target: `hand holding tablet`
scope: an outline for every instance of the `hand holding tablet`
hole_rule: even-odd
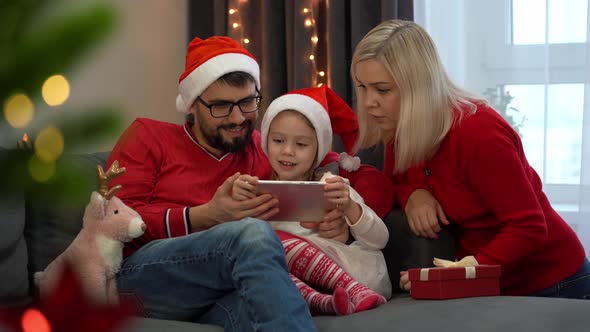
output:
[[[326,198],[324,190],[326,183],[315,181],[281,181],[259,180],[257,187],[257,195],[261,194],[268,193],[279,200],[279,212],[271,218],[274,221],[296,221],[321,222],[328,211],[334,209],[334,205]]]

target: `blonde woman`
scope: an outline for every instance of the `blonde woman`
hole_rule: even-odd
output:
[[[520,137],[506,121],[481,98],[458,87],[447,76],[432,40],[425,30],[413,22],[390,20],[382,23],[369,32],[357,46],[352,59],[351,74],[356,86],[360,132],[357,148],[372,146],[380,142],[386,143],[384,171],[397,186],[397,199],[407,216],[410,227],[417,236],[434,238],[444,224],[450,224],[455,237],[457,258],[471,256],[478,264],[500,264],[502,268],[501,294],[583,298],[590,298],[590,266],[581,243],[573,231],[551,206],[543,191],[540,178],[525,157]],[[409,291],[411,286],[405,270],[400,277],[400,287]]]

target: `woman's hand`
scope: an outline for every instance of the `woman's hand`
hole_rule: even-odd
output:
[[[232,191],[232,195],[233,199],[240,201],[250,199],[256,197],[256,190],[258,181],[257,177],[244,174],[237,177],[237,179],[233,182]]]
[[[411,287],[411,281],[409,280],[409,276],[408,271],[400,271],[400,279],[399,286],[402,290],[406,291],[410,291]]]
[[[441,227],[439,221],[447,226],[449,223],[439,203],[432,195],[429,191],[422,189],[416,189],[409,197],[405,209],[406,216],[407,216],[409,225],[413,233],[419,236],[435,239],[439,238],[438,237],[437,233],[441,231]]]

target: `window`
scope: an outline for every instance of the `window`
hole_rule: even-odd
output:
[[[516,96],[511,105],[520,113],[513,117],[522,124],[519,128],[527,158],[538,173],[545,184],[567,184],[576,185],[580,184],[582,147],[582,127],[584,92],[584,85],[576,83],[571,84],[535,84],[505,85],[505,89],[512,96]]]
[[[549,44],[572,43],[586,43],[587,9],[587,0],[570,0],[566,1],[560,0],[512,0],[511,13],[512,41],[513,45],[520,45],[543,44],[548,40]]]

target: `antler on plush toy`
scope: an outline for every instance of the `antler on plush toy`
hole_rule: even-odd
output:
[[[108,186],[111,180],[125,173],[126,169],[124,167],[120,168],[116,159],[106,173],[104,171],[101,165],[97,165],[97,174],[99,185],[99,193],[108,200],[112,198],[116,192],[123,188],[121,185],[117,185],[109,189]]]
[[[99,181],[99,192],[93,191],[89,203],[86,207],[83,218],[83,226],[78,235],[64,252],[48,265],[44,271],[35,273],[35,282],[39,288],[42,297],[46,296],[54,288],[62,273],[64,264],[70,264],[80,279],[83,290],[98,304],[118,304],[118,296],[115,277],[120,268],[124,243],[140,236],[144,233],[146,226],[138,213],[124,204],[120,199],[113,195],[122,187],[119,185],[109,189],[108,184],[111,180],[125,172],[125,168],[118,168],[118,162],[114,161],[109,170],[105,173],[101,166],[97,166],[97,174]]]

